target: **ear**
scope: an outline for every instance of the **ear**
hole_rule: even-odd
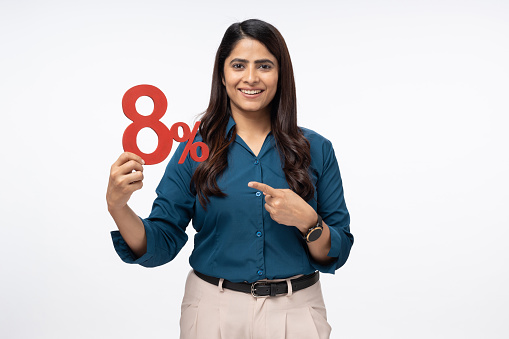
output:
[[[221,76],[222,80],[222,84],[225,86],[226,86],[225,82],[224,75]]]

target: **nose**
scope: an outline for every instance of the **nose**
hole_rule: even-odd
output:
[[[244,78],[244,82],[251,84],[256,83],[260,80],[259,79],[256,67],[253,65],[249,65],[251,66],[247,67]]]

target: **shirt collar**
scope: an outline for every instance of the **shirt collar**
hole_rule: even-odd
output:
[[[234,125],[235,127],[236,123],[230,114],[229,119],[228,124],[227,124],[225,133],[225,137],[227,137],[230,131],[233,127]]]
[[[226,127],[225,133],[225,137],[227,137],[232,128],[236,125],[236,123],[232,116],[230,114],[229,119],[229,120]],[[272,137],[272,132],[271,130],[268,134],[269,137]]]

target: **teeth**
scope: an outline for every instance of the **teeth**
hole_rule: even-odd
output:
[[[246,93],[244,94],[249,94],[251,95],[261,93],[261,90],[242,90],[241,88],[241,92]]]

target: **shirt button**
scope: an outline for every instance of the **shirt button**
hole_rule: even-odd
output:
[[[263,270],[258,270],[257,273],[260,277],[263,273]]]
[[[261,231],[257,231],[259,232],[256,232],[257,237],[261,237],[262,236],[262,232]]]
[[[262,193],[259,191],[257,192],[256,193],[257,198],[258,197],[261,196]]]
[[[258,165],[259,164],[259,160],[257,158],[254,162],[255,165]]]

